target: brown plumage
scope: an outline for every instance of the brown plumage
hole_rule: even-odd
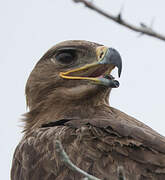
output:
[[[85,171],[103,180],[117,180],[117,167],[122,166],[127,180],[165,180],[165,138],[144,124],[120,111],[109,106],[109,95],[112,87],[118,87],[117,82],[111,77],[105,78],[106,72],[110,73],[112,69],[116,66],[121,70],[121,64],[119,65],[120,56],[115,54],[115,58],[107,55],[107,48],[99,44],[93,43],[86,41],[65,41],[51,48],[39,61],[32,72],[27,82],[26,89],[26,97],[29,110],[24,120],[25,124],[24,135],[21,141],[17,147],[14,154],[10,180],[78,180],[84,177],[82,175],[67,168],[60,160],[55,150],[55,140],[60,140],[65,150],[74,164]],[[106,64],[99,63],[106,59]],[[119,62],[114,64],[114,59]]]

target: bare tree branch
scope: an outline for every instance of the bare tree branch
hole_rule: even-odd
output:
[[[119,24],[132,30],[132,31],[139,32],[139,33],[147,35],[161,40],[165,41],[165,35],[158,33],[150,27],[143,23],[140,23],[140,27],[134,25],[129,23],[130,22],[125,21],[122,17],[122,14],[120,13],[116,16],[115,16],[111,14],[106,12],[98,7],[92,3],[87,1],[88,0],[72,0],[76,3],[82,3],[88,8],[95,11],[96,12],[108,18],[109,19],[110,19],[118,24]]]
[[[56,151],[60,157],[61,161],[65,163],[67,166],[69,168],[85,176],[84,180],[101,180],[87,173],[73,164],[70,160],[68,156],[64,150],[60,141],[57,140],[56,143]]]
[[[118,180],[126,180],[125,175],[124,169],[123,166],[118,166],[117,171],[118,176]]]

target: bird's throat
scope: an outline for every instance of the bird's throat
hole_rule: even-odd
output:
[[[109,92],[107,91],[102,90],[102,93],[96,93],[89,96],[82,96],[84,97],[80,99],[72,98],[68,98],[66,94],[62,96],[59,96],[58,93],[55,95],[44,101],[37,106],[29,112],[26,114],[25,125],[25,132],[27,129],[27,131],[38,128],[42,127],[45,124],[50,124],[50,123],[58,121],[62,119],[81,119],[94,118],[96,114],[97,115],[101,114],[105,111],[105,107],[109,107],[108,101],[109,99]]]

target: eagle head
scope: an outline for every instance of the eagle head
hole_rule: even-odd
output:
[[[38,62],[31,73],[26,86],[26,94],[27,104],[30,110],[37,109],[35,108],[40,107],[40,112],[43,108],[47,109],[51,109],[52,106],[57,105],[65,106],[65,105],[69,106],[74,103],[76,106],[80,103],[86,103],[88,102],[97,104],[103,101],[107,101],[111,89],[119,87],[119,82],[111,75],[111,71],[116,67],[118,68],[118,74],[120,78],[122,67],[122,63],[121,58],[119,54],[115,49],[111,48],[95,43],[87,41],[71,40],[73,41],[65,41],[60,43],[56,45],[46,52],[43,56]]]

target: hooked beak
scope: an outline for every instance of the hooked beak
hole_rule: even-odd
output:
[[[100,62],[99,60],[99,64],[115,65],[113,66],[118,68],[118,76],[120,77],[122,69],[122,62],[121,57],[117,50],[116,50],[112,48],[108,48],[104,57]]]
[[[104,46],[101,46],[96,49],[97,61],[97,62],[90,64],[88,64],[79,68],[74,69],[66,72],[60,72],[59,76],[65,79],[77,79],[82,80],[80,79],[88,80],[95,83],[109,87],[114,88],[120,87],[119,86],[119,82],[116,80],[114,80],[114,77],[110,74],[112,70],[116,67],[118,68],[118,76],[120,77],[122,69],[122,62],[120,54],[116,50],[112,48],[108,48]]]

